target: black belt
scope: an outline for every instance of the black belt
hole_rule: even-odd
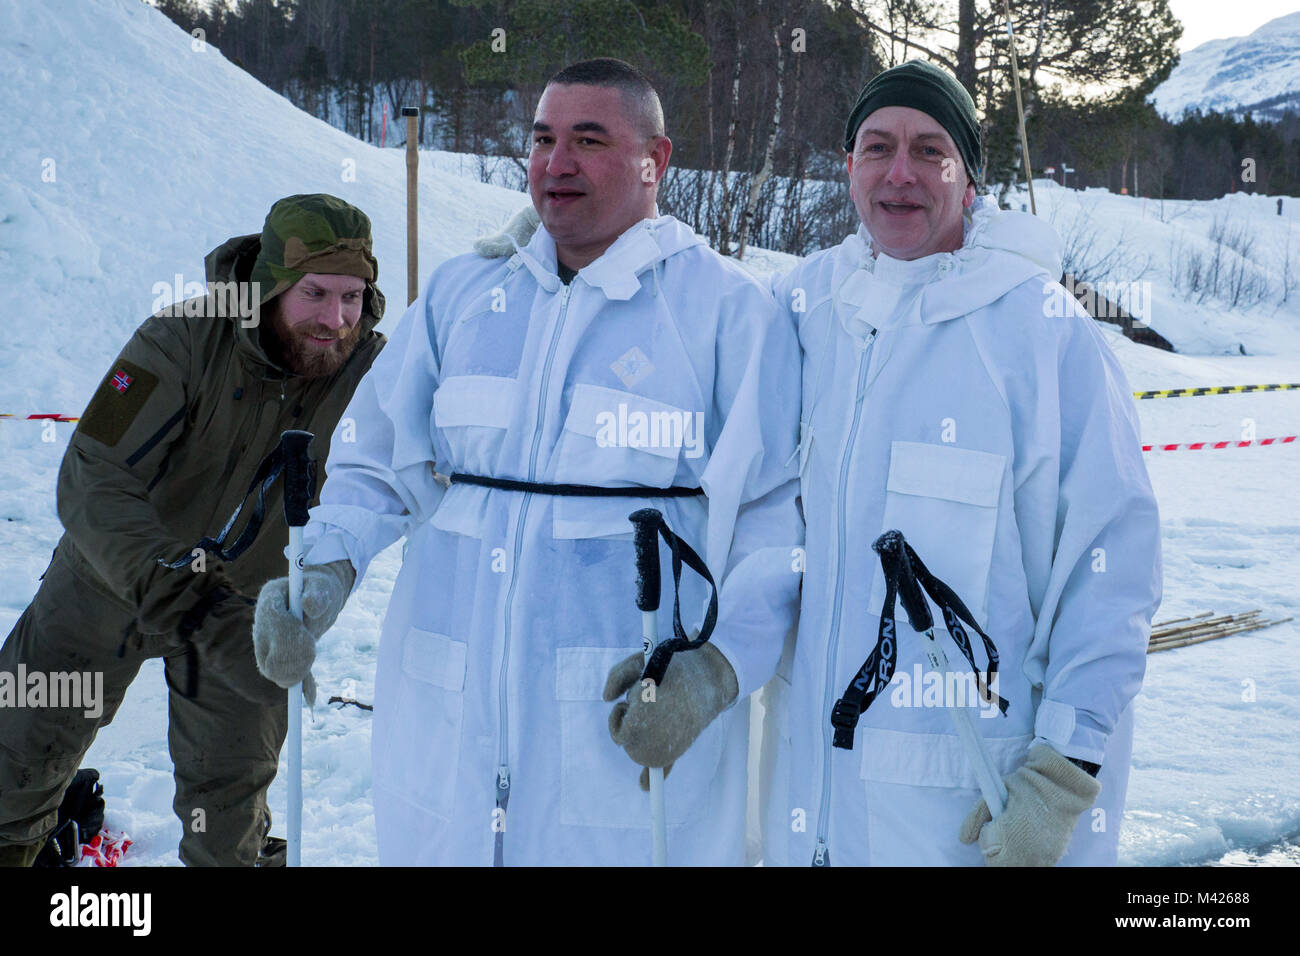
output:
[[[455,484],[466,484],[512,491],[560,496],[587,497],[668,498],[699,496],[705,494],[701,487],[673,486],[666,488],[628,487],[611,487],[569,484],[544,483],[453,473],[449,480]]]

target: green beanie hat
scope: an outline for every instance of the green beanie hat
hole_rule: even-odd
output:
[[[365,279],[369,289],[374,289],[378,263],[372,254],[371,222],[362,211],[337,197],[325,194],[302,194],[279,199],[268,212],[260,240],[260,248],[249,278],[260,283],[262,304],[287,290],[307,273],[350,275]]]
[[[949,73],[925,61],[911,60],[877,74],[863,89],[846,125],[844,147],[846,152],[852,153],[859,127],[870,114],[881,108],[891,106],[907,107],[919,110],[934,118],[950,135],[961,155],[970,178],[978,182],[982,166],[978,123],[973,101],[963,86]]]

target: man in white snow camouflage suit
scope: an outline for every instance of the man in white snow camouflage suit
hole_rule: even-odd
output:
[[[374,555],[403,534],[409,538],[380,643],[373,742],[375,817],[381,864],[649,864],[649,799],[638,784],[646,766],[673,767],[666,786],[669,860],[679,865],[744,863],[748,695],[772,675],[797,602],[800,523],[796,505],[797,344],[763,288],[670,216],[658,216],[654,199],[671,151],[654,88],[628,65],[603,59],[569,67],[548,83],[536,112],[529,169],[531,196],[545,228],[503,257],[461,256],[437,268],[345,414],[356,422],[356,443],[334,442],[328,481],[308,527],[302,625],[287,612],[285,581],[269,582],[259,598],[255,635],[262,672],[287,687],[308,673],[317,638],[329,627]],[[643,688],[630,513],[649,504],[663,512],[670,527],[700,553],[720,588],[720,607],[713,641],[673,656],[658,688]],[[709,591],[690,571],[681,586],[685,628],[697,622]],[[672,596],[665,593],[659,638],[671,638]],[[445,492],[433,469],[452,477]]]

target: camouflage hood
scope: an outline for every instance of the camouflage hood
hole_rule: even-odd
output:
[[[325,193],[289,196],[276,202],[268,214],[261,234],[231,238],[205,256],[206,277],[211,289],[213,283],[258,283],[258,305],[264,305],[309,273],[355,275],[366,281],[361,320],[363,339],[369,335],[383,316],[385,300],[375,283],[378,266],[371,250],[370,220],[360,209]],[[225,313],[235,325],[239,351],[256,363],[280,370],[262,346],[260,324],[248,327],[227,309]],[[251,302],[254,297],[239,295],[238,301]]]

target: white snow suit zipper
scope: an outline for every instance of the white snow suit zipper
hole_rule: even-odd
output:
[[[507,808],[511,785],[509,761],[508,696],[507,685],[511,627],[512,607],[517,581],[525,522],[533,494],[525,491],[516,525],[513,561],[510,571],[510,579],[504,607],[503,649],[498,688],[500,732],[499,762],[494,780],[497,813],[494,820],[494,851],[493,866],[504,867],[504,841]],[[527,481],[536,481],[536,467],[543,430],[548,383],[568,307],[571,286],[564,285],[558,317],[547,353],[540,385],[538,412],[527,476]]]
[[[861,346],[853,417],[841,458],[837,488],[837,505],[836,526],[837,546],[836,578],[825,671],[823,683],[825,689],[821,720],[823,735],[823,768],[815,853],[812,866],[829,866],[828,834],[832,748],[832,730],[830,720],[833,694],[832,689],[842,606],[846,541],[845,525],[846,519],[847,474],[858,431],[863,403],[865,382],[870,362],[871,347],[877,334],[873,328]],[[833,313],[830,321],[836,321]]]

